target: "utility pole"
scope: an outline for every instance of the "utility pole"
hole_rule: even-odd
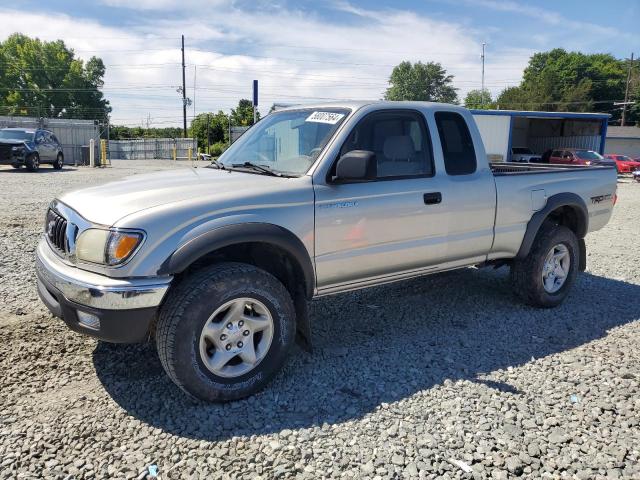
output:
[[[482,44],[482,50],[481,59],[482,63],[481,78],[481,105],[483,108],[484,104],[484,100],[485,82],[485,48],[486,44],[484,41]]]
[[[182,44],[181,48],[182,56],[182,89],[183,111],[183,137],[187,139],[187,102],[186,93],[185,70],[185,64],[184,41],[184,34],[181,37]]]
[[[631,78],[631,72],[633,64],[634,58],[634,54],[632,51],[631,55],[628,69],[628,73],[626,82],[624,102],[622,112],[621,122],[621,126],[625,126],[626,114],[627,104],[628,100],[629,86]]]
[[[207,152],[205,153],[209,154],[210,150],[210,132],[209,128],[210,116],[208,112],[207,115]]]

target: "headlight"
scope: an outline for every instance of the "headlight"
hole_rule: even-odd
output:
[[[143,239],[143,234],[139,232],[121,231],[116,231],[97,229],[88,229],[79,236],[76,242],[76,257],[80,260],[113,266],[123,262],[132,255]]]
[[[22,152],[24,149],[24,147],[20,146],[14,146],[11,148],[12,152]]]
[[[585,165],[591,165],[592,162],[590,161],[585,161]]]

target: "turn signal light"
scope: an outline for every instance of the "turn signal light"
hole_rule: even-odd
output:
[[[138,233],[126,232],[113,232],[110,237],[107,249],[107,264],[114,265],[120,263],[130,256],[138,246],[142,238],[142,235]]]

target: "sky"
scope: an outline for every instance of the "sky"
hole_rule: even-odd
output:
[[[294,0],[95,0],[91,2],[64,0],[14,0],[7,6],[0,5],[0,41],[15,31],[47,40],[62,39],[83,60],[98,55],[106,64],[104,92],[112,107],[112,124],[160,127],[182,124],[181,71],[180,35],[185,35],[186,79],[187,95],[193,102],[188,111],[188,119],[201,112],[222,110],[228,113],[241,98],[251,98],[252,79],[259,80],[259,109],[264,115],[274,103],[292,104],[349,99],[366,100],[382,99],[393,66],[404,60],[440,63],[453,77],[460,99],[471,89],[481,88],[481,45],[486,42],[485,85],[495,95],[508,86],[518,85],[530,55],[557,47],[589,53],[604,52],[626,59],[634,49],[640,55],[640,0],[579,1],[469,0]]]

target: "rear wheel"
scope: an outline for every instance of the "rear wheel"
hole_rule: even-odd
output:
[[[62,153],[58,153],[57,157],[53,164],[53,168],[59,170],[63,168],[64,160],[63,155]]]
[[[39,167],[39,157],[37,153],[30,156],[26,159],[25,163],[27,170],[31,172],[35,172],[38,171]]]
[[[160,313],[156,334],[157,347],[161,362],[169,377],[183,390],[197,399],[208,401],[226,401],[246,397],[262,389],[280,369],[286,360],[295,337],[295,312],[292,299],[285,287],[272,275],[251,265],[236,263],[221,263],[202,270],[182,282],[169,295]]]
[[[527,257],[521,260],[515,260],[511,268],[511,276],[515,292],[525,303],[535,306],[546,308],[554,307],[560,304],[567,296],[577,276],[579,260],[579,253],[578,240],[573,231],[563,225],[545,225],[538,234]]]

